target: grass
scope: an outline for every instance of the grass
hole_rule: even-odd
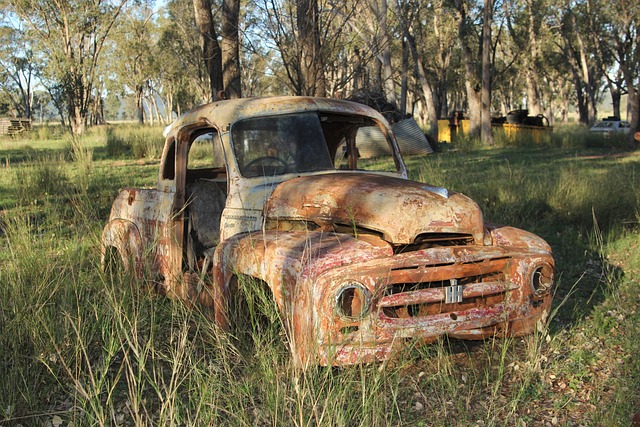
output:
[[[543,236],[553,247],[557,265],[557,285],[553,316],[533,335],[516,339],[464,342],[442,339],[428,346],[412,345],[392,363],[336,368],[315,368],[302,373],[293,368],[279,318],[260,287],[246,283],[243,316],[233,333],[220,333],[200,311],[155,295],[141,282],[124,273],[106,274],[99,270],[99,238],[113,198],[122,186],[153,186],[156,178],[158,151],[134,150],[127,141],[146,141],[139,146],[157,145],[162,131],[127,127],[97,129],[79,141],[67,139],[0,141],[0,172],[0,408],[0,425],[291,425],[434,426],[629,425],[630,418],[640,407],[640,346],[640,187],[640,154],[608,140],[601,143],[571,129],[556,129],[554,140],[542,146],[527,142],[514,146],[485,149],[470,141],[428,157],[407,159],[411,177],[470,195],[481,205],[488,220],[521,227]]]

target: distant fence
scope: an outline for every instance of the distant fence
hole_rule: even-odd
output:
[[[11,135],[31,130],[31,119],[19,118],[0,118],[0,134]]]

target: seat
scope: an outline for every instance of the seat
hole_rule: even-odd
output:
[[[196,242],[196,251],[200,253],[217,245],[220,239],[220,227],[221,217],[226,201],[226,193],[222,188],[226,183],[211,180],[201,179],[188,185],[187,189],[188,203],[188,209],[190,224],[190,231]]]

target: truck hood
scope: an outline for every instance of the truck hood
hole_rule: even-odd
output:
[[[360,231],[373,231],[381,234],[384,239],[394,245],[409,244],[436,236],[443,239],[448,235],[473,238],[475,244],[483,244],[484,228],[482,212],[475,202],[460,193],[449,193],[444,189],[400,178],[368,173],[333,173],[331,174],[298,177],[278,184],[265,206],[265,219],[270,220],[308,221],[323,226]]]

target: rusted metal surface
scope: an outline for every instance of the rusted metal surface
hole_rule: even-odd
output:
[[[485,224],[480,207],[466,196],[406,179],[406,170],[391,131],[380,115],[366,106],[336,100],[286,97],[279,98],[224,101],[203,106],[178,119],[167,131],[157,189],[123,189],[118,196],[103,234],[103,261],[108,250],[115,249],[129,267],[158,279],[162,293],[210,308],[216,323],[225,329],[229,321],[229,302],[235,277],[249,277],[266,282],[284,322],[293,358],[297,365],[320,364],[340,365],[385,360],[409,340],[429,342],[442,335],[468,339],[482,339],[493,335],[516,336],[532,332],[551,306],[554,263],[549,245],[539,237],[519,229]],[[266,166],[265,175],[244,177],[233,150],[244,141],[232,141],[233,126],[237,121],[269,116],[274,124],[283,114],[318,114],[318,124],[331,156],[339,155],[341,142],[347,155],[357,153],[354,136],[357,126],[374,123],[388,136],[396,174],[322,168],[309,172],[288,169],[287,165]],[[191,142],[206,129],[214,130],[213,144],[220,144],[225,154],[225,170],[191,172],[186,162]],[[219,188],[226,178],[226,193],[200,199],[189,211],[197,192],[191,190],[193,182],[208,181],[201,188]],[[195,221],[206,214],[207,200],[211,198],[213,221]],[[199,224],[219,224],[220,230],[193,230]],[[346,161],[347,169],[359,167],[356,155]],[[270,159],[275,156],[259,154],[258,159]]]
[[[476,243],[482,244],[484,236],[484,225],[480,209],[472,200],[458,193],[441,195],[436,193],[433,188],[423,184],[389,176],[357,173],[338,173],[329,175],[294,178],[281,184],[276,188],[266,205],[265,214],[267,218],[274,218],[311,221],[330,227],[336,224],[348,227],[355,227],[380,233],[386,241],[394,245],[414,243],[419,236],[429,233],[457,233],[471,235]]]

